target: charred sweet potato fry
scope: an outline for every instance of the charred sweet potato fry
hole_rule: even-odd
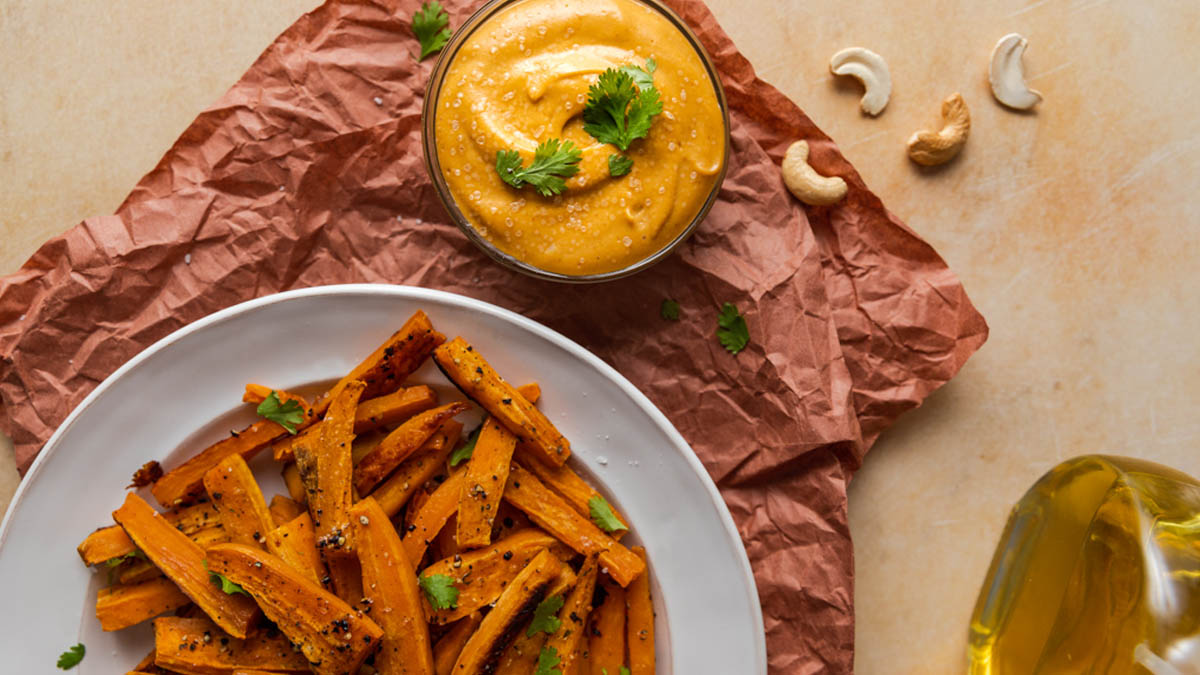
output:
[[[434,350],[434,360],[442,371],[462,391],[494,417],[542,459],[551,465],[561,465],[570,456],[570,444],[545,416],[512,385],[507,382],[462,338],[456,338]]]
[[[414,566],[419,565],[429,545],[456,510],[458,506],[458,498],[464,475],[464,471],[457,471],[441,484],[420,508],[404,536],[403,542],[408,558]]]
[[[400,537],[386,515],[375,501],[369,497],[353,505],[351,519],[362,569],[363,596],[371,610],[371,615],[385,632],[382,642],[373,665],[381,675],[433,675],[434,668],[431,643],[414,566],[408,558]]]
[[[225,458],[204,476],[204,485],[212,504],[219,514],[222,527],[231,541],[256,546],[263,546],[263,540],[267,532],[274,529],[274,524],[262,493],[251,471],[243,458],[235,454]]]
[[[253,597],[265,614],[303,654],[314,672],[323,675],[337,675],[356,672],[368,655],[376,649],[383,633],[379,626],[336,596],[324,590],[280,559],[256,548],[235,544],[221,544],[207,550],[210,568],[240,586]]]
[[[293,462],[284,466],[281,472],[281,476],[289,494],[294,501],[307,508],[307,492],[302,478],[300,475],[298,466]]]
[[[591,611],[598,571],[598,564],[596,556],[589,556],[584,561],[576,577],[576,583],[565,599],[558,615],[560,623],[559,629],[547,639],[546,646],[554,648],[561,661],[560,667],[563,674],[578,672],[581,661],[581,654],[588,644],[586,630],[589,615]]]
[[[129,493],[122,507],[113,513],[113,518],[122,526],[133,541],[163,573],[168,578],[203,611],[228,633],[239,638],[245,638],[251,624],[258,616],[258,608],[251,599],[240,595],[227,595],[211,583],[209,573],[204,564],[205,552],[184,534],[176,529],[135,493]]]
[[[433,436],[444,422],[470,408],[466,402],[456,401],[415,415],[392,432],[371,453],[364,457],[354,469],[355,486],[360,494],[368,494],[406,459],[415,452]]]
[[[503,497],[514,506],[526,513],[532,521],[579,553],[586,555],[599,554],[600,562],[618,582],[626,585],[645,570],[645,563],[627,548],[600,530],[597,526],[577,512],[564,500],[549,490],[531,473],[514,462]]]
[[[241,669],[254,669],[275,673],[309,673],[309,666],[304,657],[295,651],[282,635],[273,636],[259,632],[246,639],[238,639],[228,635],[212,622],[204,618],[161,617],[154,622],[155,644],[155,665],[173,672],[204,675],[227,675]]]
[[[356,434],[361,434],[398,423],[435,406],[437,401],[437,396],[433,389],[424,385],[416,385],[379,397],[361,401],[356,411],[354,430]],[[294,458],[294,445],[307,435],[316,433],[317,424],[309,427],[297,435],[280,440],[273,445],[273,456],[276,461],[289,462]]]
[[[434,646],[434,662],[436,675],[452,675],[455,663],[468,639],[474,634],[482,620],[482,615],[478,612],[474,612],[456,623]]]
[[[136,548],[123,529],[118,524],[96,530],[86,538],[77,549],[85,564],[94,565],[132,553]],[[220,522],[218,514],[210,503],[206,502],[189,506],[162,514],[165,519],[183,533],[190,535],[204,529],[220,526]]]
[[[444,422],[441,427],[420,449],[399,465],[390,477],[374,489],[370,494],[390,518],[398,514],[413,494],[417,490],[444,468],[446,460],[457,443],[462,430],[462,424],[452,419]]]
[[[515,638],[500,658],[494,671],[496,675],[528,675],[534,672],[540,651],[546,642],[547,636],[544,632],[538,632],[530,636],[523,629],[518,631]]]
[[[313,522],[318,543],[332,543],[336,548],[345,546],[349,521],[348,511],[352,502],[351,479],[352,474],[351,447],[353,440],[353,421],[358,398],[364,388],[364,383],[349,382],[341,388],[320,425],[318,437],[296,447],[296,462],[307,493],[307,506]]]
[[[315,584],[320,585],[325,573],[324,567],[317,548],[311,517],[307,512],[303,512],[295,518],[270,532],[266,538],[266,549],[305,576]]]
[[[434,330],[428,316],[419,309],[400,329],[335,385],[313,405],[318,414],[323,414],[331,402],[349,382],[357,380],[366,384],[362,395],[369,399],[394,391],[409,375],[416,371],[434,349],[445,341],[445,337]]]
[[[599,492],[585,481],[569,465],[551,466],[537,459],[535,455],[519,445],[514,456],[521,465],[536,476],[548,488],[563,499],[585,518],[591,519],[589,503],[594,497],[603,497]],[[619,539],[627,532],[629,522],[610,504],[614,515],[626,529],[611,533],[612,538]]]
[[[272,520],[276,527],[286,524],[297,517],[302,513],[307,513],[306,508],[302,505],[289,497],[281,495],[274,495],[269,503],[268,508]]]
[[[493,417],[489,417],[484,423],[477,439],[475,448],[465,470],[465,475],[459,501],[457,524],[457,543],[460,549],[472,549],[488,545],[501,497],[508,478],[513,452],[516,446],[517,438]]]
[[[605,673],[617,673],[625,664],[625,636],[626,613],[625,591],[621,586],[604,579],[602,583],[607,594],[602,604],[596,608],[588,637],[588,650],[591,675],[601,675]]]
[[[649,572],[647,567],[647,571],[637,577],[628,586],[626,592],[627,616],[627,636],[626,641],[631,675],[654,675],[656,667],[654,621],[654,613],[651,595]],[[641,546],[630,549],[643,560],[646,560],[645,550]]]
[[[501,657],[517,633],[529,619],[537,606],[546,596],[547,592],[559,577],[564,567],[563,563],[548,551],[543,551],[532,560],[503,592],[490,612],[485,616],[478,629],[471,637],[463,648],[456,662],[453,672],[457,675],[477,675],[494,672]]]
[[[162,577],[132,585],[119,585],[100,589],[97,596],[96,607],[96,614],[104,631],[116,631],[135,625],[159,615],[172,611],[190,603],[190,599],[180,591],[173,581]]]
[[[203,476],[226,457],[236,454],[246,459],[250,459],[276,439],[287,433],[279,424],[266,420],[261,420],[251,425],[238,434],[220,441],[165,474],[152,486],[151,491],[157,501],[165,507],[170,508],[193,500],[203,492]]]
[[[432,624],[446,624],[456,621],[493,602],[534,557],[546,549],[564,562],[574,556],[574,552],[553,537],[538,529],[530,528],[513,534],[486,547],[434,562],[421,571],[425,576],[442,575],[450,576],[459,592],[456,608],[435,610],[426,600],[426,615]]]

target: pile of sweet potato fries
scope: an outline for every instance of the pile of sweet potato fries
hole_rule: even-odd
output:
[[[447,341],[420,310],[388,340],[311,404],[299,395],[255,384],[246,385],[243,401],[256,405],[262,419],[164,472],[152,462],[135,474],[133,487],[148,487],[161,512],[133,491],[112,515],[116,524],[95,531],[77,547],[84,562],[109,575],[109,585],[98,592],[96,614],[105,631],[121,630],[153,619],[155,647],[130,673],[237,674],[273,673],[474,675],[480,673],[555,675],[646,675],[655,671],[654,614],[644,550],[619,542],[629,529],[623,517],[567,464],[571,445],[537,407],[538,385],[511,386],[462,337]],[[266,450],[280,465],[289,494],[266,498],[246,462]],[[466,399],[441,403],[432,387],[406,381],[430,357]],[[486,416],[478,430],[466,437],[456,416],[478,405]]]

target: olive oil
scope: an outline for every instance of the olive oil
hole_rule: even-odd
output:
[[[1084,456],[1060,464],[1040,479],[1014,507],[975,606],[968,637],[971,675],[1031,675],[1045,673],[1133,673],[1159,675],[1200,674],[1200,483],[1183,473],[1148,462],[1116,457]]]

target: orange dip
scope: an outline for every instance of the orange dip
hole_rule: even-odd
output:
[[[658,11],[634,0],[520,0],[496,12],[473,32],[454,56],[443,81],[434,118],[436,149],[442,172],[455,202],[480,234],[507,254],[544,270],[567,275],[598,274],[622,269],[655,253],[671,243],[692,221],[713,191],[725,157],[725,122],[715,89],[702,60],[685,35]],[[620,177],[609,176],[608,156],[620,152],[615,146],[600,143],[583,130],[582,115],[589,87],[605,69],[630,65],[643,66],[649,58],[655,59],[654,86],[659,90],[664,112],[655,117],[647,137],[634,141],[625,154],[634,161],[631,173]],[[579,173],[566,181],[567,190],[557,197],[542,197],[530,186],[518,190],[502,181],[495,167],[498,150],[516,149],[527,167],[539,142],[555,138],[572,141],[582,152]]]

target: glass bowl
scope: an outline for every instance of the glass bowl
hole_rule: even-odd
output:
[[[423,154],[427,170],[440,200],[459,229],[480,249],[504,267],[541,279],[569,283],[592,283],[622,278],[647,268],[667,257],[688,238],[699,223],[703,221],[717,198],[727,170],[730,150],[730,126],[728,106],[719,76],[710,58],[696,36],[681,18],[659,0],[632,0],[658,12],[684,36],[699,58],[711,82],[722,119],[724,150],[712,189],[689,223],[670,241],[657,250],[621,268],[604,272],[573,275],[544,269],[519,259],[497,247],[480,233],[461,209],[443,174],[437,150],[435,118],[443,85],[456,55],[469,38],[487,21],[501,11],[525,0],[491,0],[474,13],[455,33],[440,54],[428,82],[422,113]]]

